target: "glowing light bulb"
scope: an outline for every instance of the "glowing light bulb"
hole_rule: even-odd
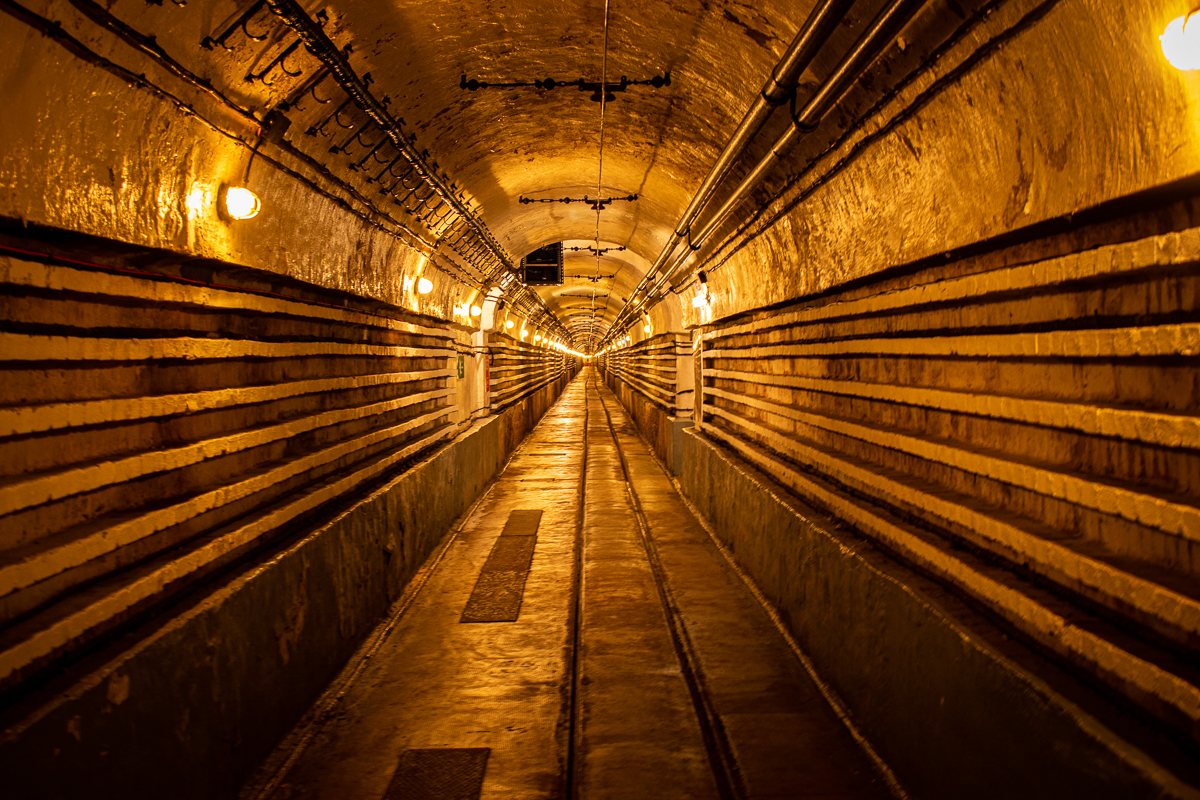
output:
[[[1173,67],[1182,70],[1200,70],[1200,22],[1195,21],[1198,15],[1194,13],[1175,19],[1169,23],[1160,38],[1160,42],[1164,56]]]
[[[422,277],[418,279],[417,288],[418,293],[423,294],[427,294],[431,292],[433,288],[432,282],[428,278]]]
[[[510,320],[509,320],[505,322],[505,325],[506,329],[512,329],[514,326],[514,322]]]
[[[652,327],[650,324],[646,324],[643,329],[644,333],[649,333],[652,331]]]
[[[523,340],[528,335],[528,331],[524,328],[523,327],[520,333],[520,336]]]
[[[471,316],[477,317],[481,315],[482,309],[477,305],[472,304],[470,308],[470,312]]]
[[[260,210],[260,200],[255,194],[246,188],[233,186],[225,188],[224,201],[225,210],[229,217],[236,220],[250,219],[256,216]]]
[[[535,333],[534,338],[534,342],[540,341],[542,337],[541,337],[540,333]]]

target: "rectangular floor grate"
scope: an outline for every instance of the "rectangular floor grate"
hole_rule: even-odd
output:
[[[512,510],[501,535],[497,539],[483,568],[460,620],[464,623],[508,622],[517,621],[522,602],[524,586],[528,575],[536,542],[536,534],[542,514],[541,510]]]
[[[479,800],[481,794],[490,748],[441,748],[437,749],[412,749],[404,751],[383,800]]]

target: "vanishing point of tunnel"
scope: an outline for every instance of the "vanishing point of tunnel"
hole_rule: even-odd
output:
[[[4,800],[854,800],[1200,799],[1200,5],[1187,0],[0,0],[0,797]]]

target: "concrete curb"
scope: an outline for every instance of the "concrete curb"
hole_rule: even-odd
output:
[[[915,796],[927,798],[1198,797],[1197,793],[1042,680],[987,643],[921,587],[923,581],[861,540],[838,532],[833,521],[802,506],[760,474],[694,431],[682,434],[681,487],[767,597],[822,676],[846,704],[858,727]]]
[[[0,766],[6,799],[170,797],[184,800],[235,796],[240,785],[311,704],[388,609],[455,520],[487,485],[511,450],[557,397],[565,381],[559,381],[473,428],[281,551],[223,581],[164,624],[162,614],[132,646],[115,643],[109,652],[53,682],[65,691],[29,698],[10,711],[0,742]]]

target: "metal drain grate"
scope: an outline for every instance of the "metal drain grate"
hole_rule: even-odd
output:
[[[536,534],[543,511],[523,509],[511,512],[504,529],[494,545],[483,568],[460,620],[464,623],[508,622],[517,621],[522,602],[524,586],[528,575],[536,542]]]
[[[440,748],[436,749],[411,749],[402,753],[398,766],[383,800],[479,800],[481,794],[490,748]]]

